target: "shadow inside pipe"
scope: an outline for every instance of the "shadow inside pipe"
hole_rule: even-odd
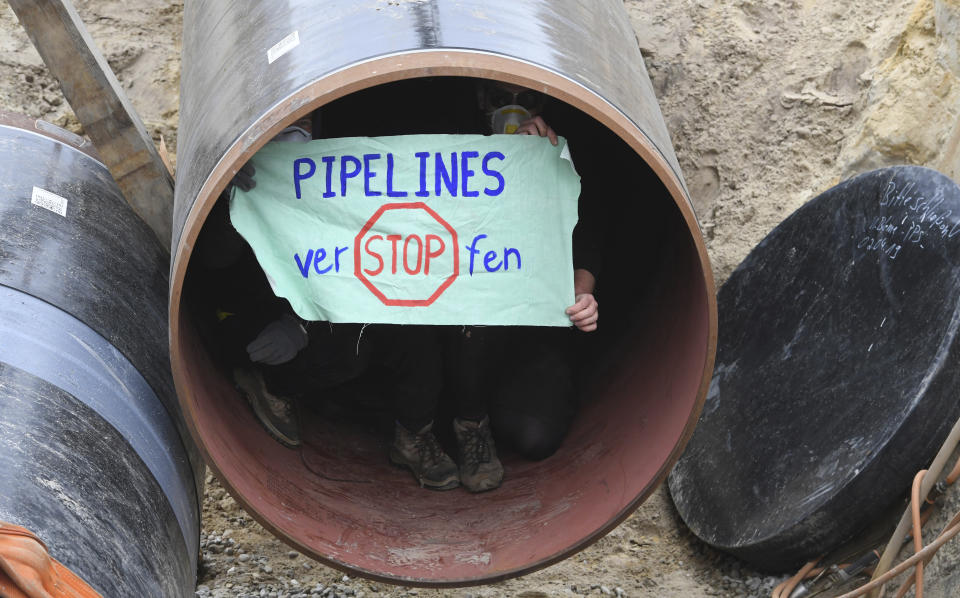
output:
[[[255,264],[237,272],[227,287],[211,278],[211,263],[204,263],[202,246],[222,234],[224,202],[220,201],[205,224],[188,268],[183,291],[180,328],[185,380],[194,393],[194,424],[214,465],[237,499],[269,528],[315,558],[376,578],[422,584],[462,584],[516,575],[549,564],[586,546],[628,515],[659,484],[689,431],[688,423],[695,410],[709,343],[709,309],[705,278],[691,231],[664,184],[630,145],[591,116],[553,98],[544,108],[544,120],[570,141],[574,162],[582,178],[581,215],[588,211],[598,227],[600,264],[596,292],[601,316],[597,332],[569,332],[572,355],[569,378],[576,394],[576,412],[557,452],[542,460],[525,459],[504,442],[500,453],[507,473],[501,489],[477,495],[462,489],[435,493],[418,487],[409,472],[390,466],[387,456],[392,429],[390,376],[376,366],[300,400],[304,447],[291,451],[266,434],[235,387],[232,372],[235,367],[249,367],[241,334],[224,335],[216,329],[232,316],[218,301],[266,285]],[[313,128],[328,137],[421,133],[483,133],[485,116],[478,111],[475,79],[437,77],[405,80],[374,87],[338,99],[314,113]],[[510,371],[527,377],[529,392],[548,393],[544,405],[550,410],[549,390],[558,383],[549,372],[527,371],[522,367]],[[515,360],[509,342],[493,341],[486,350],[501,362]],[[491,367],[484,379],[493,396],[504,379]],[[438,430],[447,429],[450,412],[438,418]],[[457,454],[451,438],[441,436],[451,454]]]

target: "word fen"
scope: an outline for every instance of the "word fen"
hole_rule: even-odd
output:
[[[505,247],[503,251],[503,257],[502,261],[498,261],[498,254],[492,250],[485,252],[483,260],[483,266],[487,272],[498,272],[502,267],[505,271],[509,269],[509,263],[508,259],[511,255],[515,257],[516,268],[521,269],[521,257],[519,251],[515,248],[507,248]],[[478,256],[481,252],[477,248],[477,243],[481,240],[487,238],[487,234],[481,234],[474,237],[473,242],[465,248],[470,252],[469,264],[469,272],[472,277],[474,270],[474,258]]]

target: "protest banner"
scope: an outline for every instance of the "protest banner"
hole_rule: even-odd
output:
[[[230,205],[231,222],[251,246],[276,295],[287,298],[295,312],[305,320],[374,323],[570,326],[564,309],[573,304],[572,232],[576,222],[580,184],[564,138],[554,147],[546,138],[514,135],[411,135],[373,138],[339,138],[297,143],[270,142],[252,158],[258,184],[248,192],[236,190]]]

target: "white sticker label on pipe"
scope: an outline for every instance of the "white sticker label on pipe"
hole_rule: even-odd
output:
[[[33,204],[58,214],[62,217],[66,217],[66,211],[68,200],[65,198],[41,188],[34,186],[32,191],[31,202]]]
[[[268,64],[272,64],[276,60],[300,44],[299,34],[296,30],[290,34],[269,49],[267,53],[268,59]]]

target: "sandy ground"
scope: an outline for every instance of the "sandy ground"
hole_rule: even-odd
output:
[[[957,178],[960,173],[960,2],[956,0],[854,0],[838,3],[803,0],[626,0],[625,5],[637,35],[703,229],[718,286],[768,231],[803,203],[844,178],[873,167],[899,163],[922,164]],[[570,560],[517,580],[463,590],[414,590],[350,579],[291,551],[249,518],[210,476],[203,510],[203,560],[198,595],[227,596],[312,594],[370,596],[544,596],[623,595],[640,597],[765,596],[779,578],[765,577],[695,540],[679,521],[663,487],[617,530]],[[80,13],[155,140],[163,136],[172,150],[176,144],[182,2],[154,0],[76,1]],[[0,107],[39,117],[79,132],[81,128],[6,4],[0,4]],[[936,589],[926,595],[953,596],[952,590]]]

